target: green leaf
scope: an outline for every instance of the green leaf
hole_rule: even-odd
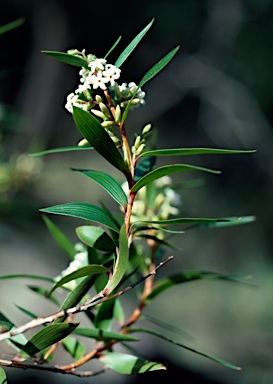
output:
[[[46,51],[42,50],[41,52],[53,58],[70,65],[76,66],[83,67],[88,69],[88,62],[84,59],[80,57],[62,52],[50,51]]]
[[[19,334],[17,335],[12,337],[4,341],[8,344],[14,349],[17,351],[19,351],[23,345],[27,343],[27,339],[24,334]],[[16,328],[12,322],[1,312],[0,313],[0,333],[4,332],[9,331]]]
[[[162,279],[155,283],[154,287],[152,291],[145,299],[145,303],[147,303],[166,290],[178,284],[203,279],[207,280],[216,279],[225,280],[235,282],[240,282],[238,277],[226,275],[218,273],[205,272],[195,271],[187,271],[189,272],[184,272],[172,275]],[[243,276],[239,279],[246,279],[250,276]]]
[[[73,171],[76,171],[90,178],[104,188],[109,194],[112,198],[122,206],[125,206],[127,203],[127,197],[125,193],[119,183],[111,176],[104,172],[92,170],[87,170],[73,169]]]
[[[93,264],[95,265],[90,265],[80,268],[75,271],[70,273],[71,274],[66,275],[55,283],[50,290],[49,289],[48,296],[50,296],[51,295],[53,291],[65,284],[73,280],[87,276],[98,275],[98,274],[109,273],[110,271],[106,268],[100,265],[99,265]]]
[[[164,176],[179,172],[190,171],[195,170],[207,172],[215,174],[219,174],[220,172],[206,168],[195,166],[184,164],[175,164],[173,165],[168,165],[160,167],[150,172],[137,181],[134,185],[131,191],[132,192],[136,192],[147,184]]]
[[[118,44],[120,41],[122,37],[123,36],[119,36],[115,43],[113,45],[104,57],[105,60],[108,56],[114,49]]]
[[[236,216],[232,217],[221,218],[216,222],[206,222],[197,224],[191,228],[219,228],[230,226],[241,225],[250,223],[255,221],[257,217],[253,216],[247,216],[237,217]]]
[[[47,326],[34,335],[23,347],[17,356],[14,360],[16,361],[20,361],[34,355],[44,349],[58,342],[63,339],[71,333],[79,324],[67,323],[56,323]]]
[[[4,25],[0,26],[0,35],[2,35],[20,26],[25,22],[24,18],[18,18],[18,19]]]
[[[173,344],[181,347],[190,351],[214,361],[229,368],[236,370],[241,370],[241,368],[223,360],[197,350],[189,347],[177,341],[171,339],[165,336],[161,333],[157,332],[156,331],[144,328],[128,328],[128,332],[142,332],[151,334],[160,338]]]
[[[32,153],[28,154],[33,157],[39,156],[56,153],[66,152],[73,151],[77,151],[88,150],[93,149],[93,147],[89,145],[87,146],[75,146],[56,148],[42,151],[40,152]]]
[[[118,58],[115,63],[116,68],[117,67],[120,67],[125,61],[136,47],[148,31],[151,27],[154,21],[154,19],[152,19],[152,21],[137,35],[125,49]]]
[[[111,238],[102,228],[95,226],[83,226],[76,228],[76,231],[77,235],[82,242],[90,247],[93,247],[97,249],[101,250],[105,252],[115,252],[116,245],[115,244]]]
[[[120,282],[122,279],[126,271],[128,263],[129,255],[129,250],[128,241],[125,228],[125,225],[123,224],[120,229],[118,254],[116,259],[114,268],[113,273],[107,284],[105,288],[105,292],[108,294],[114,290]]]
[[[114,316],[115,299],[104,302],[104,303],[101,304],[99,308],[94,321],[94,326],[95,324],[96,328],[100,329],[104,331],[110,331],[111,329],[112,324]]]
[[[139,164],[138,164],[135,170],[134,176],[134,180],[135,182],[153,170],[155,166],[156,162],[156,157],[154,156],[150,156],[146,158]]]
[[[115,223],[105,210],[101,208],[94,205],[78,202],[70,203],[58,205],[42,209],[39,210],[42,212],[56,214],[69,216],[83,219],[91,221],[97,222],[104,225],[114,231],[119,232]]]
[[[230,150],[224,149],[204,148],[179,148],[175,149],[167,149],[155,150],[147,151],[141,154],[139,157],[158,156],[167,156],[188,155],[194,155],[213,154],[217,154],[215,155],[222,154],[247,154],[257,152],[254,150]]]
[[[99,153],[110,163],[119,170],[125,174],[129,173],[128,172],[128,168],[125,163],[119,151],[107,132],[105,130],[94,116],[88,112],[81,109],[77,107],[73,107],[73,116],[75,123],[82,135],[90,144]]]
[[[144,76],[140,82],[135,92],[127,105],[122,118],[122,122],[124,122],[126,118],[131,105],[131,103],[135,96],[138,90],[145,84],[154,77],[167,65],[177,52],[180,47],[179,46],[177,47],[171,51],[165,56],[148,71]]]
[[[62,231],[54,224],[52,220],[49,219],[46,215],[42,215],[42,217],[49,231],[59,246],[64,250],[67,255],[69,255],[70,259],[73,260],[76,253],[76,251],[74,245]]]
[[[112,340],[123,341],[139,341],[139,339],[137,338],[122,334],[107,331],[97,328],[76,328],[73,332],[73,334],[75,334],[86,337],[93,338],[97,340],[106,341]]]
[[[39,317],[32,312],[18,305],[16,305],[17,308],[25,314],[33,319],[37,319],[35,318]]]
[[[84,356],[85,352],[85,345],[81,342],[76,339],[76,338],[68,336],[62,342],[63,345],[65,349],[75,360],[79,360],[80,359]]]
[[[166,370],[165,366],[161,364],[141,359],[135,356],[127,354],[110,352],[106,352],[98,359],[110,368],[115,371],[122,374],[131,374],[142,373],[150,371],[161,370]]]
[[[142,223],[150,223],[162,225],[167,225],[186,224],[201,224],[206,223],[208,224],[220,222],[224,222],[226,221],[225,219],[211,218],[178,218],[174,219],[162,220],[139,221],[132,224],[134,225],[141,222]]]
[[[48,290],[41,287],[32,286],[28,286],[28,288],[32,290],[33,292],[37,293],[45,298],[49,299],[50,301],[59,306],[59,301],[53,296],[51,295],[49,298],[49,292]]]
[[[6,384],[8,383],[6,374],[3,368],[0,367],[0,384]]]
[[[27,274],[12,274],[8,275],[0,275],[0,279],[4,279],[19,278],[36,279],[50,282],[51,283],[55,282],[54,281],[54,279],[52,278],[42,276]]]

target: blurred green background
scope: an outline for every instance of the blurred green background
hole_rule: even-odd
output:
[[[62,146],[75,145],[80,138],[70,115],[64,108],[66,97],[77,85],[78,70],[43,55],[40,50],[65,51],[72,48],[83,49],[100,57],[106,53],[119,35],[124,36],[120,45],[111,55],[112,61],[140,30],[154,17],[155,23],[143,42],[125,64],[122,71],[123,81],[139,81],[149,68],[176,45],[181,45],[181,49],[169,66],[146,86],[146,105],[132,112],[129,119],[132,132],[140,132],[144,124],[151,122],[158,131],[158,148],[185,147],[213,147],[237,149],[258,149],[254,155],[196,157],[189,159],[192,164],[223,170],[221,176],[203,175],[200,188],[183,190],[181,212],[186,216],[220,217],[238,215],[256,215],[257,221],[249,225],[212,230],[190,231],[173,241],[182,250],[174,253],[175,259],[159,273],[168,274],[182,270],[203,270],[242,275],[254,275],[250,285],[236,285],[225,282],[200,281],[174,288],[152,304],[147,313],[183,330],[191,337],[182,340],[187,345],[227,360],[242,367],[242,372],[234,372],[184,350],[148,337],[141,345],[146,358],[161,360],[171,367],[167,372],[128,378],[110,373],[93,379],[98,383],[135,383],[153,380],[159,383],[168,380],[175,381],[177,373],[183,382],[235,384],[273,384],[273,310],[272,303],[273,281],[272,233],[273,219],[272,189],[273,163],[273,108],[273,0],[142,0],[130,2],[124,0],[99,2],[83,0],[69,3],[63,0],[1,1],[0,26],[22,17],[25,21],[21,27],[1,36],[0,87],[0,238],[1,274],[23,272],[56,276],[68,261],[47,232],[38,210],[46,206],[73,201],[95,203],[100,199],[112,205],[101,188],[69,170],[78,167],[109,171],[107,163],[93,152],[48,155],[42,158],[29,158],[26,153]],[[13,304],[19,304],[42,315],[53,309],[26,287],[26,281],[4,280],[0,282],[2,311],[19,325],[27,319]],[[35,372],[19,372],[10,368],[7,372],[11,384],[28,382],[75,383],[80,379],[43,373],[38,379]],[[74,230],[77,221],[57,217],[53,220],[76,242]],[[191,177],[184,176],[174,178],[178,183]],[[83,384],[92,379],[81,379]],[[113,168],[113,175],[120,177]]]

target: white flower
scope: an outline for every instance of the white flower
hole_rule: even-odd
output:
[[[82,68],[79,72],[79,74],[81,77],[80,81],[81,83],[85,83],[87,78],[90,71],[85,68]]]
[[[78,98],[78,96],[73,93],[70,93],[67,97],[67,104],[66,102],[65,107],[71,114],[72,112],[73,106],[75,105]]]
[[[88,65],[91,69],[92,74],[93,73],[97,71],[103,71],[106,63],[106,59],[95,59],[95,60],[89,63]]]
[[[85,82],[84,84],[80,84],[76,90],[75,91],[76,95],[77,93],[79,94],[84,93],[86,90],[91,89],[90,84],[89,84]]]
[[[98,71],[97,74],[91,74],[88,76],[88,80],[92,85],[93,89],[101,88],[102,90],[106,90],[106,88],[107,88],[105,84],[106,84],[109,82],[109,78],[105,77],[103,77],[103,75],[102,71]]]
[[[105,67],[105,70],[103,71],[103,75],[108,78],[111,85],[113,86],[115,82],[115,80],[119,79],[121,71],[120,69],[111,64],[107,64]]]

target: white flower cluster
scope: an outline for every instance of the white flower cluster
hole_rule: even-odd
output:
[[[138,106],[140,104],[144,105],[145,104],[145,100],[146,93],[139,88],[137,91],[137,85],[133,82],[128,83],[130,84],[124,83],[120,86],[119,87],[119,91],[117,96],[119,101],[121,101],[121,107],[125,107],[128,101],[126,100],[130,100],[133,95],[134,95],[134,102],[134,106]],[[136,92],[135,96],[134,94]]]
[[[114,86],[115,82],[120,76],[121,70],[115,66],[111,64],[107,64],[106,59],[96,59],[92,61],[87,66],[91,69],[82,68],[79,73],[81,77],[80,80],[81,83],[76,90],[68,95],[67,100],[65,107],[68,111],[72,113],[72,107],[77,106],[82,108],[88,110],[89,105],[88,100],[92,99],[89,90],[94,89],[98,89],[106,90],[108,85]],[[87,99],[87,101],[81,100],[77,96],[83,93]]]

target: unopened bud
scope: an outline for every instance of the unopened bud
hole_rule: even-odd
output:
[[[95,109],[92,109],[91,112],[98,117],[101,117],[99,118],[105,119],[105,116],[102,112]]]
[[[85,139],[83,139],[78,142],[78,146],[84,146],[89,145],[89,142]]]
[[[76,49],[70,49],[72,50],[68,50],[67,53],[70,55],[76,55],[80,52]]]
[[[143,144],[142,143],[136,151],[136,154],[137,156],[141,154],[146,146],[144,143]]]
[[[110,114],[108,109],[104,103],[100,102],[99,105],[101,112],[105,115],[103,116],[110,117]]]
[[[147,134],[151,129],[152,125],[151,127],[151,124],[148,124],[143,128],[142,133],[143,135]]]
[[[117,105],[115,112],[115,121],[117,124],[120,123],[121,119],[121,110],[120,105]]]
[[[101,96],[100,95],[96,95],[95,98],[98,103],[104,102],[103,101],[103,100]]]
[[[141,137],[139,136],[137,136],[135,141],[134,146],[137,150],[138,149],[141,143]]]
[[[112,126],[115,124],[111,121],[104,121],[100,124],[105,128],[107,128]]]
[[[131,105],[135,105],[139,104],[140,100],[141,99],[136,98],[131,101]]]

